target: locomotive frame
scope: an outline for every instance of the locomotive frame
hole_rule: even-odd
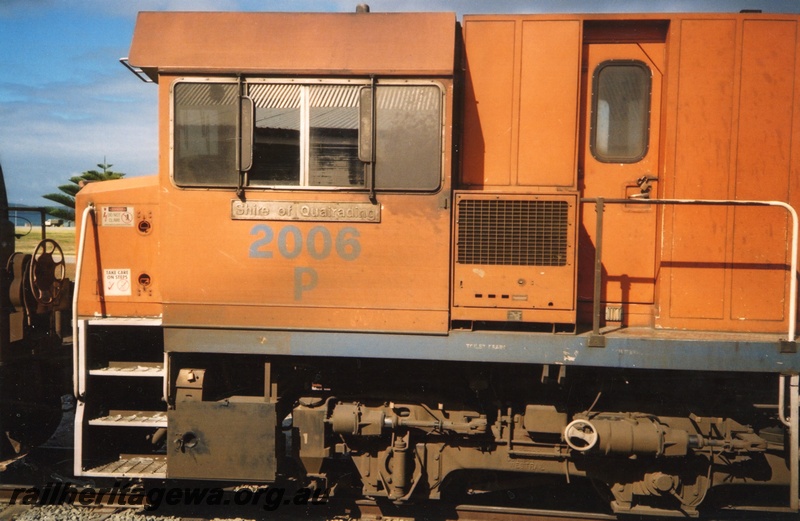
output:
[[[226,480],[241,484],[293,479],[333,488],[334,493],[402,502],[514,487],[543,475],[593,481],[609,495],[609,509],[618,514],[700,516],[707,509],[798,508],[800,390],[796,349],[797,183],[800,160],[799,17],[779,14],[469,15],[460,23],[449,13],[276,14],[272,13],[140,13],[129,59],[132,70],[159,85],[159,175],[89,185],[77,197],[81,220],[75,300],[75,475],[92,477]],[[756,500],[767,487],[789,492],[767,506]]]

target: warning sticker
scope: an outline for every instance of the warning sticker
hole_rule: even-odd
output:
[[[128,226],[132,227],[134,224],[134,208],[131,206],[107,206],[102,207],[101,216],[101,226]]]
[[[104,269],[104,296],[131,296],[131,269]]]

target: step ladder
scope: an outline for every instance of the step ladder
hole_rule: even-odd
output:
[[[167,358],[164,352],[160,318],[92,318],[77,321],[77,346],[74,364],[76,371],[75,386],[78,398],[75,417],[74,476],[122,478],[166,478],[166,456],[153,441],[164,434],[167,426],[166,400],[167,394]]]

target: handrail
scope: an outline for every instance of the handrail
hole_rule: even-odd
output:
[[[792,206],[782,201],[764,200],[719,200],[697,199],[608,199],[599,197],[597,198],[581,198],[581,203],[594,203],[598,212],[595,255],[595,269],[597,274],[597,265],[602,262],[601,258],[602,248],[602,215],[605,204],[674,205],[722,206],[777,207],[782,207],[791,215],[792,221],[791,262],[789,313],[789,321],[787,335],[787,340],[791,342],[795,341],[796,332],[797,296],[798,242],[798,215]],[[602,281],[596,274],[594,282],[595,287],[593,302],[594,308],[593,331],[592,335],[602,338],[599,329],[600,290]]]
[[[84,210],[82,215],[80,236],[76,254],[76,272],[73,292],[72,313],[73,347],[73,393],[76,399],[80,399],[80,380],[79,375],[81,372],[80,359],[80,352],[82,347],[78,324],[78,299],[80,286],[86,235],[86,229],[89,224],[88,219],[89,213],[94,214],[94,206],[91,202]]]
[[[153,83],[153,80],[148,77],[142,68],[135,66],[131,65],[128,57],[123,57],[119,59],[120,63],[124,66],[138,78],[145,83]]]

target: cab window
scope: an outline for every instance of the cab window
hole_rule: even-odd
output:
[[[173,166],[176,183],[185,186],[235,186],[237,182],[236,159],[238,94],[237,84],[213,83],[178,83],[174,89],[174,104]]]
[[[236,164],[250,165],[243,180],[247,187],[258,188],[366,190],[372,188],[387,191],[434,191],[440,186],[442,148],[441,89],[435,84],[371,84],[364,82],[333,83],[281,81],[248,81],[242,90],[252,107],[252,117],[240,117],[240,87],[237,83],[179,82],[174,87],[174,146],[173,177],[177,186],[236,186],[240,179]],[[237,147],[242,138],[252,137],[252,164],[248,159],[237,162]],[[250,128],[238,129],[240,122],[251,122]]]
[[[378,86],[376,90],[376,137],[375,141],[376,153],[375,173],[377,189],[394,190],[434,190],[439,187],[441,156],[441,124],[440,90],[434,86]]]
[[[644,63],[637,61],[608,61],[600,64],[595,71],[593,79],[592,122],[590,148],[593,155],[598,161],[605,162],[633,163],[642,159],[647,154],[649,133],[651,80],[651,72]]]
[[[365,167],[358,159],[359,85],[350,85],[252,84],[248,92],[255,106],[254,143],[253,149],[254,159],[249,178],[250,186],[364,187]]]

